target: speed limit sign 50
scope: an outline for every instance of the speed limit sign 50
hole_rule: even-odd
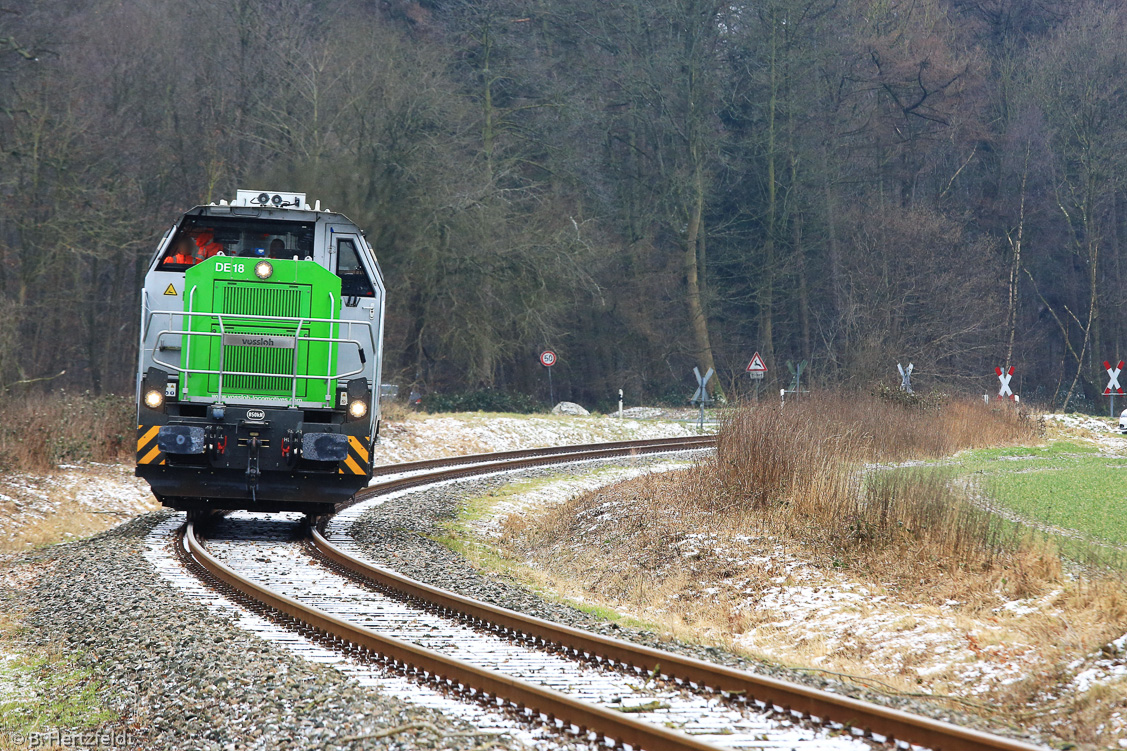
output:
[[[555,353],[549,350],[542,352],[539,359],[542,365],[546,367],[551,367],[557,361],[557,357]]]

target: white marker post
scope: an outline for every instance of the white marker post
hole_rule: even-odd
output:
[[[1110,397],[1110,417],[1115,418],[1115,412],[1114,401],[1117,394],[1122,395],[1125,393],[1119,383],[1118,378],[1124,366],[1124,361],[1119,361],[1116,367],[1112,368],[1109,362],[1105,360],[1104,365],[1110,379],[1108,384],[1103,394]]]

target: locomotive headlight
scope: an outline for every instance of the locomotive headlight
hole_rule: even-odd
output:
[[[146,392],[144,396],[144,402],[147,407],[154,410],[160,409],[163,404],[164,398],[163,394],[160,390],[152,389]]]
[[[349,415],[354,419],[359,419],[365,416],[368,410],[368,404],[362,399],[356,399],[351,402],[348,407]]]
[[[257,263],[254,268],[255,275],[260,279],[265,280],[271,276],[273,272],[272,264],[264,260]]]

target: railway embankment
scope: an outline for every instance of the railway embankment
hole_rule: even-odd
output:
[[[152,510],[153,504],[122,465],[77,462],[49,470],[5,474],[5,502],[12,507],[0,529],[8,541],[0,572],[0,749],[76,745],[128,748],[353,748],[393,744],[401,748],[476,748],[484,740],[463,723],[361,687],[332,668],[307,661],[254,636],[231,615],[185,598],[154,566],[146,541],[152,529],[167,519],[170,512]],[[388,431],[387,456],[400,460],[521,446],[690,432],[683,424],[629,421],[607,425],[603,418],[502,418],[492,432],[488,416],[414,417]],[[503,738],[487,738],[491,748],[506,748],[510,742]]]
[[[684,504],[692,461],[640,458],[576,470],[533,469],[514,481],[493,478],[411,494],[376,507],[359,520],[353,532],[371,558],[432,584],[524,612],[667,649],[990,729],[1019,731],[1025,727],[1083,748],[1114,745],[1123,727],[1120,679],[1127,665],[1114,593],[1092,579],[1087,565],[1065,556],[1058,570],[1044,564],[1045,554],[1020,559],[1009,575],[1027,577],[1020,592],[1013,578],[980,579],[964,598],[938,586],[943,566],[923,571],[916,590],[889,578],[890,570],[864,566],[862,556],[835,559],[800,541],[723,523]],[[281,748],[304,744],[330,748],[393,742],[403,747],[473,748],[481,741],[461,724],[359,687],[333,669],[310,663],[257,638],[233,617],[184,598],[154,567],[144,539],[168,514],[151,512],[96,536],[7,555],[0,573],[0,686],[0,702],[29,697],[17,728],[130,734],[128,747]],[[387,432],[387,455],[402,459],[640,435],[590,435],[591,425],[607,418],[529,418],[473,416],[421,419],[413,431]],[[1058,447],[1061,440],[1087,446],[1101,458],[1127,454],[1127,441],[1112,434],[1107,423],[1072,421],[1025,446],[961,460],[963,468],[982,476],[985,460],[1016,467],[1043,448],[1052,469],[1075,451]],[[890,469],[952,466],[951,457],[884,463]],[[638,422],[642,434],[676,434],[691,427]],[[1027,702],[1017,715],[1004,702],[1014,695]],[[548,528],[569,530],[556,544],[543,535]],[[642,546],[637,531],[649,526],[651,541]],[[957,566],[945,570],[948,580],[963,576]],[[1104,629],[1084,630],[1103,617]]]
[[[1114,747],[1127,737],[1125,621],[1123,571],[1122,495],[1114,484],[1127,460],[1127,440],[1115,434],[1109,421],[1073,417],[1034,419],[1030,432],[1013,432],[1011,440],[984,440],[989,414],[970,414],[949,430],[926,413],[924,417],[944,442],[964,427],[974,443],[907,456],[854,455],[842,476],[817,461],[821,446],[794,444],[805,479],[786,474],[786,462],[776,455],[780,493],[741,504],[739,493],[722,493],[697,469],[685,469],[562,493],[545,488],[487,489],[468,500],[451,500],[458,510],[443,535],[481,567],[600,613],[619,625],[642,623],[650,633],[716,647],[762,665],[784,665],[817,679],[840,682],[899,701],[931,705],[932,712],[976,715],[983,726],[1018,732],[1028,730],[1082,747]],[[809,423],[824,436],[847,435],[829,420]],[[735,461],[722,436],[716,462]],[[825,490],[826,494],[797,497],[795,492]],[[711,478],[723,473],[706,460]],[[776,451],[768,439],[759,451]],[[735,482],[753,472],[731,473]]]
[[[515,479],[485,478],[422,491],[384,503],[363,514],[352,526],[352,534],[368,559],[426,583],[499,606],[617,638],[892,707],[985,730],[1014,732],[1018,729],[977,715],[964,705],[932,702],[928,697],[887,691],[883,686],[825,670],[807,670],[787,660],[764,659],[716,639],[707,631],[688,628],[670,629],[659,615],[629,608],[625,602],[603,596],[582,577],[568,581],[530,559],[518,556],[503,537],[502,527],[521,518],[521,524],[577,498],[629,483],[633,478],[659,477],[685,470],[685,458],[651,459],[577,471],[573,468],[532,470]],[[607,576],[636,569],[637,563],[612,557],[626,553],[609,540],[577,537],[568,557],[590,560],[591,571]],[[699,593],[702,605],[714,601],[708,592]]]
[[[13,621],[5,642],[20,654],[0,671],[7,684],[32,660],[49,669],[32,674],[18,695],[3,697],[0,743],[9,748],[46,747],[53,737],[57,746],[76,745],[75,739],[96,740],[85,747],[239,749],[352,748],[345,739],[383,736],[407,746],[473,748],[477,742],[456,721],[363,689],[331,667],[310,663],[253,636],[228,617],[188,600],[157,573],[146,558],[146,536],[168,513],[156,511],[84,541],[51,546],[8,566],[4,580],[3,604]],[[76,708],[70,698],[83,692],[90,700]],[[64,674],[45,681],[52,665]]]

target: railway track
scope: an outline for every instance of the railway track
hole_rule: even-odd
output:
[[[362,560],[325,530],[325,519],[301,531],[306,561],[298,566],[292,526],[256,534],[274,548],[239,545],[246,536],[236,530],[223,541],[218,534],[205,546],[192,524],[183,531],[185,562],[251,606],[346,653],[376,661],[445,690],[509,709],[588,739],[656,751],[699,750],[764,744],[767,735],[760,724],[767,715],[834,731],[846,745],[858,737],[891,744],[908,743],[933,749],[1034,749],[1040,747],[798,685],[606,637],[521,614],[428,586]],[[537,466],[709,447],[711,437],[521,451],[411,463],[381,468],[378,481],[348,505],[420,485]],[[622,694],[638,693],[644,683],[644,705],[623,705]],[[264,523],[236,517],[223,523],[237,527]],[[654,715],[655,723],[633,715],[638,706]],[[582,684],[581,690],[560,691],[561,684]],[[262,563],[282,569],[263,575]],[[677,724],[693,734],[670,729],[665,723]],[[712,719],[685,719],[695,713]]]

